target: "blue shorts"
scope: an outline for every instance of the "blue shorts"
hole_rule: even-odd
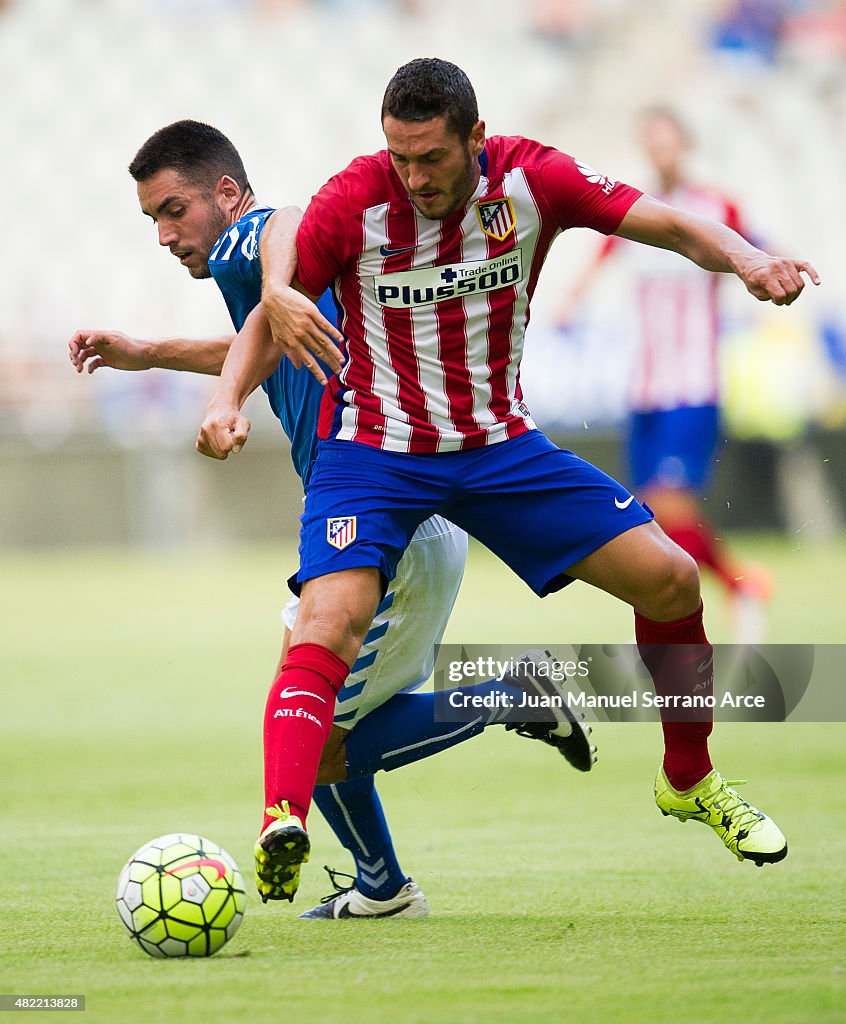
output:
[[[348,568],[377,566],[386,580],[392,579],[398,562],[418,524],[437,512],[480,541],[511,567],[538,595],[544,596],[573,581],[565,570],[620,534],[653,518],[620,484],[569,451],[560,450],[540,432],[532,431],[492,446],[463,451],[420,455],[385,451],[352,441],[320,441],[301,520],[300,570],[291,584],[293,591],[309,579]]]
[[[660,486],[668,488],[704,490],[709,482],[719,431],[719,414],[716,406],[709,405],[633,414],[630,419],[628,438],[628,459],[632,486],[637,490],[650,486]]]

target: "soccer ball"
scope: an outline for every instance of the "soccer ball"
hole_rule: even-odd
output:
[[[188,957],[207,957],[218,951],[237,931],[245,912],[246,896],[243,878],[234,860],[216,843],[194,834],[169,834],[150,841],[136,851],[121,871],[117,884],[116,901],[118,913],[131,938],[148,954],[157,958]]]

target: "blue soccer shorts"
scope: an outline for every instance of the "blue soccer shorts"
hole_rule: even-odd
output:
[[[377,566],[386,580],[392,580],[398,562],[417,526],[432,514],[441,514],[485,545],[515,571],[541,597],[573,582],[565,570],[623,532],[650,521],[653,517],[622,485],[569,451],[559,449],[539,431],[531,431],[510,440],[482,448],[438,454],[393,453],[351,441],[321,440],[301,519],[300,570],[291,582],[293,590],[309,579],[353,567]]]
[[[716,405],[702,406],[634,413],[630,418],[627,442],[628,459],[632,486],[638,490],[649,486],[703,491],[709,483],[719,432],[719,414]]]
[[[415,532],[377,609],[356,661],[337,697],[334,725],[349,730],[364,716],[399,692],[417,689],[429,679],[434,668],[436,647],[440,643],[459,590],[467,555],[467,535],[445,519],[436,516],[425,520]],[[292,597],[283,611],[284,624],[293,631],[298,609],[298,598]]]

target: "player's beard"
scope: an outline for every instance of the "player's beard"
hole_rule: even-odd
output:
[[[195,248],[196,255],[202,253],[203,259],[202,263],[197,266],[187,268],[191,277],[195,279],[207,279],[211,277],[208,261],[211,251],[220,235],[231,225],[230,217],[216,205],[211,198],[208,202],[209,215],[202,245]]]
[[[435,221],[442,220],[448,217],[466,204],[475,189],[478,180],[476,159],[471,155],[469,143],[465,150],[465,162],[460,175],[448,192],[444,193],[443,199],[448,201],[447,208],[440,212],[434,213],[421,208],[412,195],[412,202],[424,218]]]

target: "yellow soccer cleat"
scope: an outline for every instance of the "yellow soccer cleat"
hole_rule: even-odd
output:
[[[662,766],[658,773],[655,784],[656,804],[664,815],[671,815],[684,822],[690,819],[710,825],[729,850],[740,860],[751,860],[758,866],[783,860],[788,852],[786,839],[776,824],[769,818],[742,798],[731,786],[744,784],[739,782],[729,783],[714,769],[695,786],[684,792],[678,792],[670,784]]]
[[[263,902],[270,900],[282,900],[293,901],[299,884],[301,865],[309,860],[310,846],[309,838],[299,818],[289,813],[288,802],[283,801],[265,812],[277,819],[269,824],[258,838],[255,847],[255,869],[256,885]]]

